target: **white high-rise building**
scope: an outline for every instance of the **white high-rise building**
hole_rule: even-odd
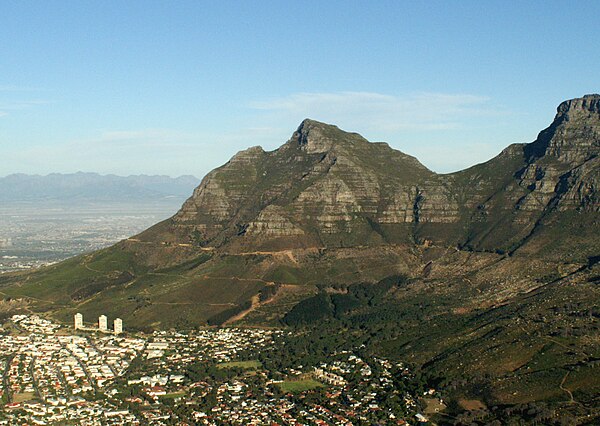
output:
[[[99,330],[102,331],[107,331],[108,329],[108,325],[107,318],[105,315],[101,315],[99,318]]]
[[[74,315],[74,327],[75,329],[79,329],[83,328],[83,315],[80,313],[78,313]]]
[[[121,334],[123,331],[123,323],[121,319],[120,318],[116,318],[114,321],[114,333],[117,334]]]

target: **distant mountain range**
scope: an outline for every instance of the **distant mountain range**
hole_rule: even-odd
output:
[[[0,202],[48,202],[54,201],[63,203],[84,202],[152,202],[167,200],[185,200],[199,183],[197,177],[186,175],[175,178],[162,175],[134,175],[128,176],[106,175],[79,172],[71,174],[63,174],[55,173],[43,176],[39,175],[13,174],[0,178]]]

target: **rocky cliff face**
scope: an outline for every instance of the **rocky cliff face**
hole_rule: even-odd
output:
[[[600,147],[600,95],[585,95],[587,96],[566,101],[559,105],[554,121],[548,128],[541,132],[536,141],[528,146],[527,152],[529,161],[541,158],[546,155],[563,163],[575,166],[588,160],[592,156],[596,156]]]
[[[537,140],[533,143],[525,147],[528,164],[520,173],[520,186],[530,191],[520,204],[533,210],[548,206],[549,202],[555,198],[562,199],[564,194],[582,183],[580,179],[589,172],[596,168],[596,159],[600,149],[600,95],[588,95],[584,97],[563,102],[558,108],[557,114],[551,126],[540,133]],[[585,203],[584,197],[572,196],[568,198],[572,207],[579,207],[571,202],[578,198]],[[588,184],[583,184],[581,190],[587,193]]]
[[[303,121],[287,143],[270,153],[256,147],[240,152],[225,165],[209,173],[169,225],[179,237],[195,244],[219,247],[286,247],[334,247],[431,241],[446,245],[456,245],[478,250],[515,250],[528,237],[542,218],[563,211],[598,212],[598,152],[600,145],[600,95],[589,95],[562,103],[552,124],[532,144],[511,146],[488,162],[454,174],[440,175],[431,172],[412,157],[392,149],[385,143],[370,143],[359,135],[345,132],[334,126],[310,120]]]
[[[529,239],[538,226],[543,223],[560,222],[560,216],[567,212],[578,212],[581,220],[590,220],[584,213],[598,211],[599,206],[597,192],[599,171],[597,158],[600,147],[600,116],[598,112],[600,101],[600,95],[588,95],[584,97],[564,102],[558,107],[556,116],[552,124],[540,133],[537,139],[533,143],[522,146],[522,154],[516,150],[517,157],[522,158],[522,165],[517,162],[503,173],[505,177],[512,176],[501,189],[490,196],[479,208],[482,212],[489,213],[481,216],[478,223],[480,234],[475,237],[478,247],[514,251]]]

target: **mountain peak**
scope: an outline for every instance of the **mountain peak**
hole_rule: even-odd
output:
[[[305,118],[300,124],[297,130],[299,132],[308,132],[312,129],[317,128],[330,127],[340,130],[337,126],[330,124],[322,122],[308,118]]]
[[[569,115],[574,112],[577,113],[591,113],[600,114],[600,94],[588,94],[580,98],[576,98],[565,101],[560,104],[557,109],[557,118],[564,115]]]
[[[561,103],[557,108],[557,113],[554,120],[549,127],[540,132],[537,139],[524,149],[529,162],[547,155],[571,165],[580,164],[589,159],[598,155],[598,151],[600,147],[600,94],[590,94],[579,98],[570,99]]]
[[[329,150],[332,145],[332,141],[325,137],[324,131],[328,126],[337,129],[337,127],[309,119],[305,119],[301,123],[294,134],[292,135],[292,139],[297,141],[297,144],[308,153],[324,152]]]
[[[307,153],[322,153],[330,151],[334,144],[340,143],[354,142],[358,139],[365,140],[361,136],[355,133],[346,132],[334,125],[321,122],[307,118],[303,120],[292,136],[291,140],[303,149]]]

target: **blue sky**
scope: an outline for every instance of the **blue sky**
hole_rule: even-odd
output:
[[[383,141],[418,158],[436,172],[450,172],[488,159],[512,142],[530,142],[551,120],[560,101],[600,91],[600,43],[597,39],[598,1],[441,1],[413,2],[305,1],[50,1],[8,1],[0,3],[0,176],[16,172],[37,173],[88,171],[122,174],[192,174],[199,177],[229,159],[237,151],[256,144],[272,150],[287,140],[302,119],[309,117],[361,133],[370,140]]]

